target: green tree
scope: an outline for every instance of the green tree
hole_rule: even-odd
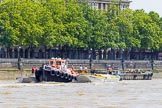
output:
[[[118,17],[116,21],[117,24],[119,28],[119,36],[120,34],[119,46],[120,46],[125,49],[126,48],[130,48],[134,47],[139,48],[140,46],[140,40],[133,35],[133,20],[132,22],[133,15],[133,11],[130,9],[124,9],[126,10],[121,10],[119,15],[118,16]]]
[[[40,30],[40,26],[37,23],[37,18],[36,14],[39,10],[40,11],[41,4],[37,2],[35,2],[31,0],[20,0],[22,1],[16,0],[8,0],[8,1],[1,4],[0,8],[1,14],[7,13],[4,15],[8,15],[8,18],[6,19],[1,18],[4,22],[8,22],[7,28],[10,28],[10,30],[6,30],[9,32],[4,33],[6,34],[2,36],[7,38],[2,39],[5,41],[4,45],[6,44],[10,44],[11,46],[15,46],[22,45],[20,46],[34,45],[38,46],[38,43],[36,39],[37,36],[41,36],[42,30]]]
[[[160,35],[160,29],[159,27],[152,19],[148,14],[143,11],[145,10],[136,10],[133,15],[134,15],[133,22],[133,27],[135,28],[133,28],[135,32],[133,34],[136,38],[140,40],[140,48],[143,49],[159,49]]]
[[[64,44],[69,46],[73,47],[77,48],[75,47],[82,48],[87,47],[85,43],[84,44],[85,32],[86,21],[83,15],[83,12],[80,5],[81,5],[83,4],[78,4],[77,0],[70,0],[70,2],[69,0],[67,4],[66,2],[66,12],[63,17],[62,20],[65,27],[65,31],[61,34],[63,35],[62,40],[64,39],[65,40]]]
[[[120,40],[119,27],[117,24],[118,20],[118,16],[120,12],[119,7],[113,4],[112,4],[107,8],[107,12],[106,10],[105,14],[107,18],[106,21],[107,26],[106,24],[106,35],[104,37],[104,41],[105,45],[108,49],[108,47],[114,48],[118,48],[120,47],[119,44]]]

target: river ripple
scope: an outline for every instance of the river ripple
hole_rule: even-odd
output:
[[[132,81],[134,80],[126,81],[115,82],[103,83],[68,83],[33,83],[27,84],[21,83],[17,83],[14,81],[0,81],[0,108],[66,108],[120,108],[162,108],[162,79],[154,79],[152,80],[144,80]]]

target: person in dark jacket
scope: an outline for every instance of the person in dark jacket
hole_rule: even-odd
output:
[[[92,68],[90,72],[93,76],[95,73],[95,68]]]

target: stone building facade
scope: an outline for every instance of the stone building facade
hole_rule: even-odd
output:
[[[128,0],[87,0],[92,7],[96,9],[107,10],[108,6],[112,3],[115,3],[118,7],[119,5],[120,10],[121,9],[129,8],[129,6],[132,1]]]

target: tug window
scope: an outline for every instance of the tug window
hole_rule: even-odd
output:
[[[61,62],[56,62],[56,65],[61,65]]]
[[[52,62],[51,60],[50,65],[53,65],[53,61]]]

